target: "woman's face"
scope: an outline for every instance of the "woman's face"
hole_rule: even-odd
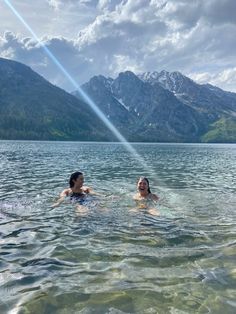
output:
[[[137,186],[137,187],[140,192],[144,192],[148,191],[149,185],[148,187],[148,182],[144,179],[139,179]]]
[[[74,179],[74,186],[81,188],[83,186],[84,180],[84,176],[83,175],[79,175],[75,181]]]

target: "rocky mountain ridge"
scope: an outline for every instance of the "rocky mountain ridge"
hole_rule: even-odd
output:
[[[115,79],[99,75],[94,77],[81,87],[90,96],[107,117],[129,141],[162,142],[232,142],[236,143],[236,94],[224,91],[209,84],[200,85],[178,72],[168,73],[167,71],[148,73],[141,75],[136,75],[129,71],[120,73]],[[0,139],[45,140],[61,140],[112,141],[117,140],[114,136],[81,97],[79,93],[75,92],[76,97],[53,85],[28,67],[15,61],[0,58]]]
[[[236,142],[236,94],[224,91],[209,84],[201,85],[178,72],[170,73],[166,71],[156,72],[149,72],[137,75],[129,71],[120,73],[115,79],[100,76],[95,76],[88,82],[82,86],[86,93],[90,95],[107,116],[116,126],[124,131],[125,135],[132,140],[151,141],[157,142],[161,141],[186,142],[220,142],[224,141],[229,142]],[[127,129],[127,125],[132,125],[132,132]],[[78,93],[73,93],[78,97]]]

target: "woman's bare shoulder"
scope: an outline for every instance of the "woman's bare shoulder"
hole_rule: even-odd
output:
[[[72,192],[71,188],[66,188],[68,189],[64,189],[60,194],[60,198],[61,197],[69,196]]]
[[[92,191],[93,192],[91,188],[87,186],[83,186],[82,189],[83,192],[87,194],[91,193],[92,195]]]
[[[141,199],[140,198],[139,194],[136,194],[133,196],[133,200],[137,201]]]
[[[151,193],[151,199],[155,201],[158,201],[159,199],[159,197],[155,194]]]

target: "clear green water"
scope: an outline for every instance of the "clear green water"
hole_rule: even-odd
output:
[[[118,314],[123,313],[236,313],[236,145],[154,144],[135,144],[137,150],[152,169],[148,175],[153,192],[157,193],[161,198],[158,208],[161,216],[155,217],[143,212],[130,212],[135,205],[131,199],[136,190],[136,180],[141,175],[146,174],[142,165],[138,165],[120,144],[35,142],[13,142],[1,141],[0,146],[0,171],[1,175],[0,200],[0,313],[81,313],[85,314],[96,313]],[[89,213],[80,217],[72,204],[66,203],[55,209],[49,208],[58,194],[66,186],[69,175],[78,169],[84,172],[87,185],[107,196],[93,198],[89,204]]]

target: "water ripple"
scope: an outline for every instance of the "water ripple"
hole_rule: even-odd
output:
[[[141,169],[134,164],[121,145],[115,144],[24,142],[3,142],[0,146],[0,168],[2,172],[0,195],[0,253],[0,313],[130,313],[235,313],[235,286],[236,272],[235,263],[236,257],[235,164],[236,146],[213,146],[137,144],[137,149],[157,172],[150,174],[151,189],[160,195],[161,199],[158,206],[160,216],[152,216],[145,211],[131,212],[133,207],[132,196],[135,191],[135,183]],[[58,194],[67,184],[68,176],[78,168],[84,171],[89,185],[106,196],[91,200],[87,215],[81,216],[69,202],[55,209],[50,207]],[[68,160],[73,160],[73,165],[68,164]]]

